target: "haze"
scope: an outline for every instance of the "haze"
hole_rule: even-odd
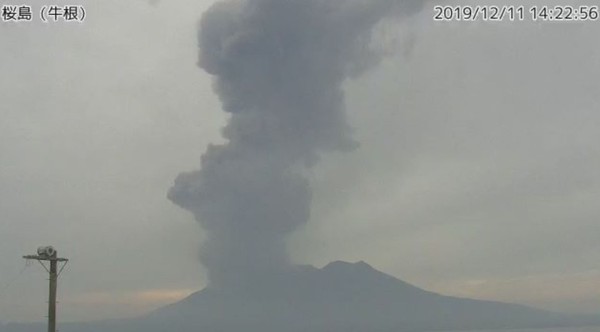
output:
[[[598,24],[472,23],[433,24],[431,2],[412,19],[386,27],[380,46],[390,54],[378,67],[345,85],[348,116],[359,146],[354,152],[329,154],[310,172],[313,200],[310,221],[291,236],[288,246],[294,262],[322,266],[333,260],[364,261],[403,280],[444,294],[521,303],[559,311],[589,313],[600,311],[599,177],[600,101],[600,48],[595,41],[600,31]],[[1,59],[0,156],[0,288],[0,317],[0,321],[41,321],[45,316],[46,284],[43,268],[34,264],[19,274],[25,263],[20,256],[34,252],[38,245],[51,244],[72,261],[61,277],[59,296],[61,321],[93,320],[133,316],[175,301],[206,285],[206,273],[198,259],[204,233],[191,215],[171,203],[166,196],[178,173],[195,170],[207,144],[218,143],[226,118],[211,86],[211,78],[197,67],[196,22],[212,1],[167,0],[150,5],[143,1],[82,1],[90,16],[83,24],[0,24]],[[32,6],[47,4],[32,0]]]

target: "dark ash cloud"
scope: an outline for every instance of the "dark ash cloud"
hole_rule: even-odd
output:
[[[276,271],[284,270],[288,265],[285,241],[287,235],[309,219],[311,199],[310,184],[304,173],[317,162],[320,154],[325,152],[350,150],[356,146],[346,119],[342,84],[349,77],[358,75],[377,63],[382,56],[370,46],[374,27],[386,17],[407,15],[419,10],[421,1],[397,0],[364,1],[358,0],[256,0],[252,1],[223,1],[216,4],[203,16],[200,26],[199,42],[201,51],[199,65],[214,78],[214,87],[231,119],[222,132],[228,143],[210,146],[202,157],[201,170],[179,175],[168,197],[178,205],[192,212],[208,234],[201,255],[213,287],[237,285],[242,280],[256,280]]]

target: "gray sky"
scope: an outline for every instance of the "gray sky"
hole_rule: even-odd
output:
[[[348,112],[361,148],[352,153],[328,155],[310,176],[315,190],[311,222],[290,238],[290,251],[296,262],[321,266],[332,260],[366,261],[385,272],[422,287],[446,294],[523,303],[561,311],[592,312],[600,311],[600,209],[599,205],[600,125],[600,47],[596,42],[600,27],[597,23],[432,23],[431,3],[420,16],[387,31],[403,48],[375,70],[347,85]],[[170,203],[165,196],[179,172],[196,169],[207,143],[221,141],[219,131],[226,121],[211,87],[210,77],[197,67],[196,21],[212,1],[166,0],[149,7],[146,1],[83,1],[89,17],[83,24],[0,24],[0,102],[0,252],[0,288],[0,304],[0,321],[37,321],[45,316],[46,284],[43,268],[34,264],[23,271],[22,255],[34,252],[38,245],[51,244],[72,260],[60,279],[60,314],[63,321],[101,319],[135,315],[176,300],[203,287],[206,275],[197,258],[203,233],[191,215]],[[39,0],[29,1],[34,6],[48,4]]]

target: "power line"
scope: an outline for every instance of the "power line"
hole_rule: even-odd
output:
[[[0,289],[0,298],[2,298],[5,294],[5,293],[8,289],[15,281],[21,277],[21,276],[25,271],[31,264],[31,262],[30,261],[26,261],[25,264],[18,274],[10,280],[3,286]]]

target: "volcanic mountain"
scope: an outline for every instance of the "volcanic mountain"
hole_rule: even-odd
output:
[[[522,328],[591,325],[600,323],[598,317],[568,315],[540,310],[520,305],[445,296],[418,288],[374,269],[364,262],[353,263],[333,262],[321,269],[308,266],[298,266],[285,272],[266,276],[263,281],[236,288],[219,290],[206,288],[176,303],[161,308],[142,317],[121,321],[80,324],[62,324],[60,331],[65,332],[168,332],[301,332],[380,332]],[[31,326],[0,326],[0,331],[15,332],[35,331]]]
[[[267,277],[261,282],[234,289],[215,290],[208,288],[193,294],[181,301],[162,308],[144,317],[130,322],[118,330],[136,332],[192,331],[227,332],[292,332],[296,331],[333,332],[359,331],[363,332],[490,329],[563,326],[578,325],[592,323],[589,317],[578,317],[539,310],[520,305],[443,296],[419,288],[376,270],[364,262],[350,263],[337,261],[319,269],[308,266],[299,266],[289,271]]]

